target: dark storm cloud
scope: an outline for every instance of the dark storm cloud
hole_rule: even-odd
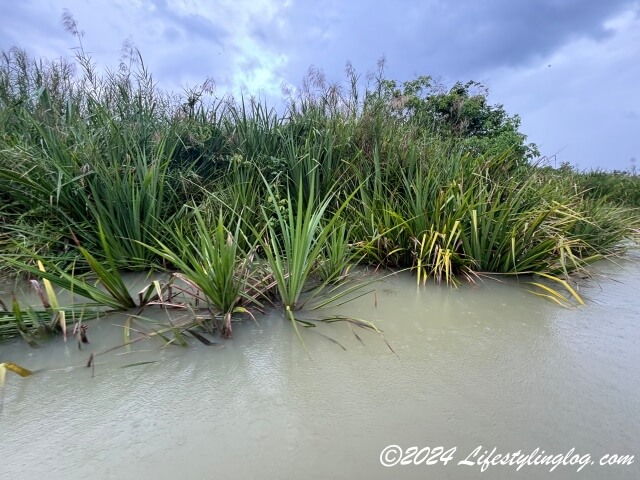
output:
[[[124,41],[139,49],[147,66],[161,86],[179,91],[183,85],[194,85],[223,70],[228,70],[227,63],[219,54],[225,50],[225,45],[229,40],[229,32],[226,25],[172,6],[163,0],[155,2],[130,3],[111,2],[101,7],[98,15],[95,5],[82,2],[70,2],[69,11],[78,23],[79,29],[86,32],[83,41],[86,51],[90,53],[100,67],[116,68]],[[61,18],[64,8],[55,2],[42,1],[41,5],[22,4],[10,12],[15,22],[20,23],[30,51],[36,55],[47,54],[47,50],[42,48],[54,37],[60,50],[68,54],[77,43],[63,28]],[[229,80],[228,75],[215,75],[222,83]],[[36,32],[48,28],[48,34],[42,37]],[[44,26],[35,28],[41,22]],[[11,44],[11,36],[7,42]]]
[[[165,0],[154,1],[155,8],[148,16],[158,28],[158,32],[150,32],[149,38],[158,37],[158,42],[147,41],[139,45],[142,55],[148,57],[153,67],[153,73],[160,82],[163,87],[174,89],[178,92],[202,83],[209,77],[215,77],[217,82],[224,83],[229,79],[225,76],[215,74],[227,68],[227,61],[221,54],[229,37],[229,32],[226,26],[217,24],[202,16],[186,13],[173,7]]]
[[[452,50],[455,54],[450,53],[445,56],[432,46],[430,52],[444,64],[450,63],[454,71],[481,70],[502,66],[520,66],[536,58],[547,56],[563,44],[578,38],[587,38],[602,39],[609,33],[604,26],[604,21],[634,3],[624,0],[600,2],[580,0],[548,0],[533,2],[522,2],[499,0],[488,2],[455,2],[455,11],[450,14],[457,19],[458,24],[453,23],[438,33],[444,38],[450,32]]]
[[[294,6],[290,20],[294,32],[291,36],[299,38],[291,70],[300,71],[312,63],[327,69],[328,73],[340,75],[346,59],[357,61],[359,68],[374,69],[376,59],[385,54],[393,74],[404,78],[422,74],[442,75],[451,78],[476,76],[489,69],[506,66],[515,67],[522,66],[550,54],[569,41],[580,38],[604,39],[608,34],[604,24],[607,19],[637,4],[628,0],[595,1],[589,0],[545,0],[524,2],[511,0],[460,0],[456,2],[430,1],[420,3],[405,1],[380,3],[369,11],[357,2],[327,2],[318,4],[316,8]],[[311,29],[304,27],[311,24],[317,28]]]
[[[296,85],[311,64],[324,69],[331,80],[342,79],[346,61],[351,60],[359,71],[373,70],[378,59],[384,55],[388,61],[388,73],[395,78],[406,79],[421,74],[430,74],[452,80],[475,78],[493,68],[523,66],[546,56],[573,39],[582,38],[604,39],[608,33],[604,26],[605,20],[625,9],[638,4],[628,0],[552,0],[520,1],[508,0],[410,1],[382,2],[373,7],[363,2],[344,2],[340,0],[320,0],[316,2],[295,2],[275,18],[264,18],[248,9],[249,23],[248,37],[272,55],[284,54],[288,59],[287,65],[273,66],[285,80]],[[144,1],[141,7],[110,4],[111,16],[106,11],[96,16],[95,8],[78,3],[71,10],[78,9],[78,19],[92,40],[98,31],[113,35],[106,41],[119,43],[130,34],[144,55],[152,47],[152,54],[171,64],[170,55],[178,55],[173,59],[197,76],[208,75],[212,64],[220,64],[222,60],[186,63],[183,57],[205,59],[223,52],[227,55],[237,55],[238,40],[233,31],[236,19],[221,5],[202,4],[220,17],[214,22],[207,16],[185,11],[164,0],[155,0],[153,12]],[[29,42],[46,52],[46,42],[74,44],[61,25],[62,6],[54,2],[0,2],[0,47],[6,49],[16,43]],[[123,19],[131,22],[131,9],[136,9],[134,26],[140,26],[140,31],[121,31]],[[147,43],[139,42],[144,33]],[[280,20],[286,27],[277,26]]]

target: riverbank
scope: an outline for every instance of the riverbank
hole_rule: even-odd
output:
[[[0,339],[19,334],[33,344],[37,335],[63,331],[74,319],[94,316],[105,309],[138,312],[149,303],[173,304],[177,290],[184,305],[207,308],[206,323],[195,314],[190,325],[230,338],[234,318],[254,315],[272,305],[280,306],[300,339],[305,311],[341,301],[345,295],[366,287],[350,274],[356,265],[391,271],[410,270],[420,286],[431,280],[454,286],[475,281],[483,274],[531,275],[535,292],[561,304],[580,302],[571,274],[585,275],[587,266],[599,259],[616,257],[637,240],[639,211],[616,201],[616,197],[579,188],[571,175],[535,162],[537,150],[519,130],[519,118],[488,102],[486,89],[476,82],[458,83],[444,90],[430,76],[399,84],[380,75],[364,86],[353,71],[346,88],[327,83],[317,72],[289,102],[284,114],[254,99],[216,98],[206,83],[180,97],[156,89],[140,58],[132,60],[127,71],[102,75],[95,71],[88,55],[80,49],[77,56],[78,75],[65,63],[34,62],[17,49],[2,58],[0,88],[0,270],[34,279],[43,305],[36,314],[12,299],[3,308]],[[141,293],[129,291],[122,275],[132,271],[165,271],[175,275],[161,283],[149,283]],[[76,302],[92,304],[69,308],[56,301],[55,287],[72,293]],[[181,343],[184,330],[168,328],[169,340]]]

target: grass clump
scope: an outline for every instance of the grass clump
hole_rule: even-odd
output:
[[[189,217],[194,223],[190,231],[178,227],[170,234],[173,247],[158,241],[156,247],[147,244],[146,247],[169,262],[190,283],[203,293],[208,303],[224,316],[224,325],[221,331],[223,337],[230,338],[232,333],[231,318],[234,313],[247,313],[246,308],[239,306],[243,299],[259,303],[257,299],[249,297],[245,290],[249,269],[248,265],[249,259],[247,254],[239,250],[240,224],[239,220],[233,233],[224,226],[222,211],[219,214],[217,222],[210,229],[197,209]]]
[[[166,306],[174,301],[172,281],[154,286],[136,303],[120,274],[128,270],[168,270],[192,291],[189,307],[196,310],[203,301],[211,320],[223,319],[219,334],[231,336],[231,318],[268,304],[281,305],[298,333],[299,308],[321,306],[358,288],[347,272],[356,263],[391,269],[412,269],[421,285],[431,279],[454,284],[482,273],[552,276],[554,285],[572,299],[571,274],[599,258],[620,254],[636,241],[640,223],[633,196],[636,175],[581,174],[559,171],[531,162],[538,151],[519,130],[519,119],[487,101],[487,91],[475,82],[459,83],[447,89],[425,76],[402,84],[384,78],[383,64],[370,83],[363,86],[351,68],[347,89],[328,83],[320,71],[313,69],[296,96],[291,95],[284,115],[258,101],[215,96],[209,81],[179,97],[158,90],[139,53],[130,47],[118,73],[99,74],[81,47],[74,63],[35,61],[16,48],[2,55],[0,69],[0,269],[42,278],[104,308],[129,310],[144,307],[151,299]]]

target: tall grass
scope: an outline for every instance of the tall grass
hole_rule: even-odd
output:
[[[10,84],[0,91],[0,98],[4,99],[3,114],[16,120],[14,125],[5,127],[9,139],[0,151],[0,190],[10,193],[11,211],[37,218],[45,218],[67,234],[60,241],[70,243],[77,241],[100,257],[101,242],[99,225],[115,256],[125,268],[147,268],[154,258],[139,243],[149,241],[148,232],[160,232],[159,222],[167,219],[179,209],[180,202],[171,188],[168,166],[173,158],[178,139],[165,119],[160,116],[162,97],[153,90],[151,77],[141,63],[138,71],[98,77],[90,68],[90,61],[84,56],[78,60],[86,69],[81,80],[70,77],[67,69],[62,72],[55,66],[48,71],[40,64],[29,65],[23,53],[15,52],[13,56],[5,56],[5,67],[2,78]],[[63,81],[51,83],[34,80],[67,73]],[[17,83],[20,88],[8,88]],[[21,224],[11,225],[14,230]]]
[[[550,170],[518,161],[511,149],[496,154],[497,144],[471,151],[463,139],[446,133],[403,106],[405,100],[385,94],[386,79],[378,75],[372,85],[361,86],[352,69],[347,90],[329,83],[315,70],[298,96],[292,96],[284,113],[252,99],[216,98],[208,81],[180,97],[159,91],[136,50],[129,48],[118,73],[97,73],[90,58],[81,48],[74,63],[33,61],[21,50],[6,52],[0,61],[0,267],[43,278],[107,307],[126,309],[136,306],[119,275],[124,270],[161,268],[176,271],[203,292],[213,314],[224,317],[223,335],[231,335],[231,318],[248,304],[261,308],[262,301],[280,301],[297,331],[296,311],[304,305],[320,304],[339,291],[350,290],[347,273],[354,262],[393,269],[411,268],[421,285],[431,279],[452,284],[481,272],[546,275],[570,283],[572,273],[599,258],[618,254],[638,237],[638,210],[624,208]],[[82,274],[92,271],[100,285],[93,285]],[[45,263],[45,273],[35,266],[38,259]]]

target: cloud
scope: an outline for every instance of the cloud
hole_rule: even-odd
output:
[[[77,0],[69,0],[65,5],[86,34],[82,40],[86,51],[90,53],[99,66],[116,68],[122,42],[128,40],[139,48],[149,68],[166,88],[179,89],[181,85],[198,83],[213,75],[222,89],[263,88],[279,89],[280,80],[274,77],[274,73],[285,57],[271,46],[284,26],[282,19],[288,3],[268,0],[223,1],[213,4],[205,0],[157,0],[150,2],[120,0],[101,3],[98,12],[94,3]],[[0,48],[6,50],[15,45],[25,47],[36,56],[56,56],[67,53],[77,44],[69,33],[64,31],[61,20],[63,10],[55,0],[25,1],[9,6],[3,3],[0,12],[9,28],[3,29],[0,39]]]
[[[395,74],[405,79],[420,74],[436,74],[455,80],[477,76],[481,72],[506,66],[517,67],[526,65],[538,58],[545,57],[566,43],[581,38],[603,39],[611,33],[604,25],[605,20],[630,7],[634,2],[619,0],[601,2],[566,0],[517,1],[509,0],[461,0],[454,2],[435,1],[417,2],[405,0],[377,4],[372,10],[363,2],[344,2],[340,0],[324,0],[312,5],[304,2],[295,4],[289,18],[291,25],[296,27],[289,40],[293,46],[291,73],[303,71],[311,64],[323,67],[332,75],[341,72],[346,61],[350,60],[360,68],[373,68],[377,59],[384,54]]]
[[[578,39],[565,45],[538,64],[522,69],[507,68],[493,72],[489,80],[493,92],[492,97],[505,104],[508,110],[522,113],[523,129],[532,140],[540,144],[542,152],[550,156],[557,154],[557,161],[567,161],[583,168],[601,167],[620,169],[628,168],[630,158],[639,156],[640,150],[636,122],[632,118],[640,109],[640,99],[635,86],[640,75],[640,64],[636,61],[640,56],[640,17],[637,10],[630,10],[605,23],[605,28],[611,33],[605,38]]]
[[[60,20],[62,12],[48,4],[40,5],[28,0],[18,2],[0,2],[0,16],[2,24],[0,31],[0,49],[5,51],[15,46],[23,48],[29,47],[30,51],[37,56],[49,57],[57,57],[68,54],[68,44],[63,41],[64,32]]]
[[[151,2],[121,0],[101,3],[98,13],[93,2],[69,0],[66,5],[86,33],[85,42],[100,63],[112,64],[122,41],[130,37],[153,66],[163,70],[163,79],[173,85],[190,78],[192,82],[214,75],[219,83],[233,89],[261,87],[272,91],[283,81],[297,84],[310,65],[315,65],[325,70],[331,79],[340,80],[347,59],[360,71],[375,68],[376,62],[383,54],[388,60],[389,73],[402,80],[421,74],[439,75],[451,81],[472,78],[496,68],[525,66],[552,53],[566,43],[582,38],[603,41],[612,32],[604,26],[604,21],[632,5],[629,1],[544,0],[519,2],[500,0],[446,2],[437,0],[384,2],[371,9],[365,1],[320,0],[316,2],[282,2],[274,0],[219,1],[214,3],[204,0],[155,0]],[[0,6],[6,26],[0,39],[2,49],[26,40],[40,55],[73,43],[60,24],[61,9],[54,0],[26,1]],[[45,38],[54,43],[47,49]]]
[[[495,99],[505,104],[508,111],[522,114],[524,132],[550,152],[559,151],[581,164],[605,161],[617,166],[627,157],[640,156],[632,127],[640,107],[633,85],[637,82],[640,39],[633,29],[640,30],[638,1],[622,0],[593,1],[589,0],[459,0],[455,2],[441,0],[381,2],[374,7],[366,1],[318,0],[314,2],[266,0],[114,0],[107,2],[68,0],[64,3],[86,33],[82,43],[99,66],[116,68],[122,42],[129,39],[140,49],[148,68],[162,87],[177,91],[214,77],[219,93],[279,95],[282,82],[298,86],[311,65],[321,68],[330,82],[343,80],[345,64],[349,59],[359,73],[375,70],[378,58],[387,56],[386,73],[391,79],[408,80],[418,75],[434,75],[448,83],[471,79],[489,82]],[[52,57],[69,54],[76,43],[61,25],[62,6],[54,0],[0,2],[0,47],[4,50],[16,44],[28,48],[34,55]]]

